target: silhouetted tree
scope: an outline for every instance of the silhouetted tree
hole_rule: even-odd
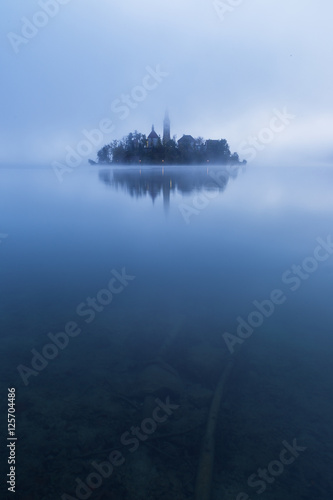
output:
[[[99,150],[97,154],[98,162],[104,164],[111,163],[112,157],[112,152],[111,147],[110,145],[106,145],[100,150]]]

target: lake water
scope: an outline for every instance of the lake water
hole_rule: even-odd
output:
[[[218,167],[88,168],[67,173],[60,184],[52,169],[0,169],[0,273],[2,415],[6,415],[6,388],[16,388],[16,486],[18,499],[175,499],[180,500],[193,498],[209,407],[220,377],[232,359],[233,366],[226,381],[216,427],[211,499],[253,500],[263,493],[266,500],[332,499],[333,335],[332,312],[333,272],[333,170],[326,168],[261,168],[250,165],[239,169]],[[4,466],[3,479],[8,472],[7,450],[3,441],[1,452]],[[7,432],[4,417],[1,428]]]

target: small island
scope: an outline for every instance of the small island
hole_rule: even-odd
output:
[[[170,121],[168,111],[166,111],[163,126],[163,139],[157,134],[153,125],[150,134],[147,136],[137,131],[130,133],[121,140],[115,140],[101,148],[97,154],[98,164],[122,164],[126,165],[131,164],[137,164],[160,165],[161,163],[179,165],[188,165],[209,163],[218,164],[231,164],[233,165],[246,164],[246,160],[240,161],[237,153],[231,153],[228,143],[226,139],[214,140],[206,140],[201,137],[195,139],[190,135],[184,135],[177,141],[175,135],[171,140],[170,131]],[[91,165],[97,162],[90,160]]]

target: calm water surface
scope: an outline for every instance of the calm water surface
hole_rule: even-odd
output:
[[[17,482],[18,499],[94,498],[99,499],[194,499],[195,480],[210,403],[220,377],[231,358],[235,361],[226,385],[215,434],[216,445],[211,499],[253,500],[263,493],[266,499],[332,499],[333,489],[331,469],[333,436],[332,298],[333,286],[333,170],[326,168],[261,168],[249,166],[245,169],[193,168],[87,168],[65,175],[61,184],[50,169],[0,169],[0,227],[1,365],[2,395],[11,387],[16,388]],[[103,479],[95,465],[109,460],[111,450],[118,450],[122,458]],[[175,405],[158,424],[153,417],[157,399]],[[8,472],[7,451],[1,448],[5,476]],[[131,428],[141,425],[141,437],[133,437]],[[131,435],[132,445],[122,435]]]

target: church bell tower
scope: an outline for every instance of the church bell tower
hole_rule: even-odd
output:
[[[166,145],[170,140],[170,120],[168,110],[166,110],[163,125],[163,145]]]

